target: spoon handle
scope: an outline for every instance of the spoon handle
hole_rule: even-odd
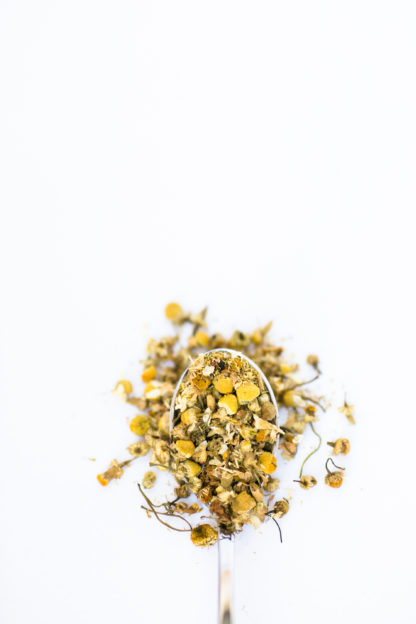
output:
[[[233,582],[234,554],[234,539],[232,538],[221,538],[218,542],[219,576],[219,624],[233,624]]]

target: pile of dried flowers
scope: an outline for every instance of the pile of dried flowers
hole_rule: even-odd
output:
[[[320,448],[322,439],[313,425],[318,419],[318,411],[327,409],[325,399],[314,395],[308,386],[321,375],[318,356],[308,355],[307,362],[316,372],[311,380],[305,381],[298,376],[299,365],[288,362],[282,347],[271,344],[267,339],[271,323],[248,334],[236,330],[228,340],[219,333],[210,335],[206,330],[206,308],[198,314],[185,313],[178,303],[169,303],[164,312],[176,327],[189,323],[193,329],[186,347],[180,344],[178,335],[149,340],[141,378],[145,385],[141,397],[134,396],[131,381],[119,380],[113,393],[140,411],[130,420],[130,429],[139,438],[127,448],[132,457],[122,462],[113,459],[108,469],[97,477],[102,486],[122,476],[124,468],[137,458],[150,453],[150,467],[171,471],[177,482],[174,499],[156,506],[144,492],[155,484],[156,474],[151,470],[146,472],[139,488],[146,504],[142,506],[149,515],[153,515],[163,524],[177,531],[189,531],[194,545],[207,546],[215,543],[219,535],[230,535],[241,530],[247,522],[257,527],[268,518],[280,518],[289,511],[289,501],[283,498],[274,502],[274,492],[279,486],[279,479],[271,476],[277,468],[274,446],[278,438],[281,456],[288,461],[296,456],[305,429],[309,426],[319,440],[317,447],[303,460],[298,481],[301,488],[308,489],[317,484],[315,476],[303,474],[303,468],[308,458]],[[343,483],[344,471],[329,457],[326,463],[325,484],[338,489]],[[204,523],[193,527],[185,515],[192,515],[203,510],[197,501],[190,504],[185,501],[192,494],[209,509],[212,524]],[[350,448],[349,440],[342,438],[329,443],[334,455],[347,454]],[[261,376],[245,358],[221,349],[231,349],[247,356],[259,367],[268,380],[274,397],[270,396]],[[175,398],[173,427],[170,433],[170,409],[176,386],[186,368],[190,367],[179,387]],[[354,424],[353,407],[346,402],[338,409]],[[179,518],[186,524],[185,529],[174,526],[166,518]],[[286,416],[285,424],[280,424],[283,412]],[[279,410],[279,427],[274,400]],[[333,471],[328,466],[329,461],[337,470]]]

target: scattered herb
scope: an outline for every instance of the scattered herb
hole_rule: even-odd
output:
[[[149,516],[175,531],[190,532],[192,542],[198,546],[208,546],[216,542],[220,535],[226,537],[241,530],[247,522],[257,527],[268,518],[273,520],[282,534],[277,519],[287,514],[290,505],[286,498],[272,502],[280,481],[274,476],[277,466],[274,444],[278,441],[282,460],[290,460],[295,457],[308,424],[319,441],[317,446],[302,462],[298,482],[303,489],[310,489],[318,483],[316,477],[303,475],[303,468],[308,459],[319,450],[322,440],[314,425],[320,409],[324,413],[328,405],[324,397],[312,393],[309,386],[321,376],[319,357],[309,354],[307,361],[317,375],[306,381],[299,376],[299,365],[288,360],[283,347],[272,344],[267,338],[272,322],[249,333],[236,330],[228,340],[220,333],[210,334],[207,329],[206,307],[198,314],[186,313],[178,303],[169,303],[165,309],[165,315],[176,327],[187,325],[191,327],[187,344],[181,344],[178,335],[149,340],[141,374],[144,387],[142,396],[134,396],[132,382],[122,379],[116,385],[112,393],[138,410],[129,423],[130,431],[139,438],[127,447],[131,458],[122,462],[113,460],[107,470],[96,477],[104,487],[112,480],[121,478],[126,466],[139,457],[150,454],[149,466],[169,471],[177,481],[173,500],[156,505],[143,490],[152,487],[156,479],[155,471],[147,471],[138,487],[145,503],[142,507]],[[332,487],[341,487],[344,471],[328,458],[326,465],[325,483]],[[348,439],[341,438],[327,444],[333,447],[335,455],[348,453],[350,446]],[[245,358],[221,349],[233,349],[250,358],[261,370],[269,382],[274,396],[270,396],[262,376]],[[188,373],[181,383],[176,395],[173,428],[169,430],[170,407],[177,383],[188,366]],[[200,523],[193,527],[186,517],[199,513],[204,508],[209,511],[208,523]],[[339,410],[354,424],[354,408],[345,401]],[[278,405],[280,421],[286,415],[284,423],[279,428],[273,398]],[[338,470],[332,472],[328,467],[329,460]],[[185,502],[193,494],[198,502]],[[177,527],[178,519],[186,525]]]
[[[340,488],[343,482],[344,472],[345,468],[342,468],[336,465],[332,459],[333,458],[328,458],[326,462],[325,467],[327,471],[325,478],[325,483],[329,486],[335,488]],[[334,466],[340,470],[334,471],[330,471],[328,467],[328,462],[331,461]]]
[[[333,454],[336,455],[340,454],[345,455],[350,451],[350,444],[349,440],[344,438],[340,438],[340,439],[335,440],[335,442],[326,442],[329,446],[333,447]]]
[[[345,397],[343,406],[338,408],[338,411],[342,413],[346,416],[348,420],[351,424],[355,424],[354,413],[354,406],[347,403],[346,397]]]

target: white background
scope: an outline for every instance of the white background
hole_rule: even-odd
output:
[[[345,388],[358,411],[355,429],[334,408],[320,425],[326,439],[343,434],[352,440],[344,486],[337,492],[321,484],[309,492],[295,490],[290,514],[282,520],[283,545],[271,521],[258,532],[249,528],[236,542],[236,624],[259,622],[345,624],[355,621],[407,624],[416,620],[414,593],[415,304],[414,299],[415,235],[415,3],[354,1],[260,2],[26,1],[0,1],[0,75],[1,267],[0,614],[2,624],[212,623],[216,621],[216,548],[199,552],[185,535],[172,533],[144,516],[135,484],[145,471],[145,462],[134,464],[121,481],[101,489],[94,478],[113,457],[124,458],[132,437],[125,424],[133,412],[109,394],[118,377],[131,377],[139,391],[139,363],[148,337],[171,331],[161,312],[166,302],[173,299],[196,311],[208,303],[213,328],[227,332],[238,326],[245,331],[274,318],[273,336],[301,358],[318,351],[326,376],[320,388],[339,398]],[[289,494],[299,463],[278,468],[283,493]],[[308,471],[322,477],[326,450],[312,460]]]

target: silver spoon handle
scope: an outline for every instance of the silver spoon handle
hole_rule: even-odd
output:
[[[219,573],[219,624],[233,624],[234,621],[233,616],[233,579],[234,557],[234,538],[229,539],[223,538],[218,541]]]

